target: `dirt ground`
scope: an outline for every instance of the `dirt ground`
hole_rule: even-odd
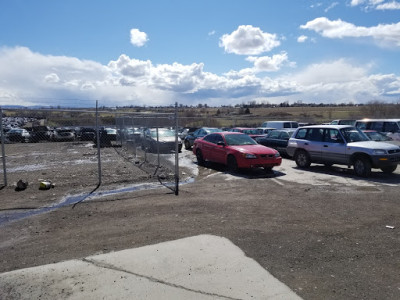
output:
[[[291,167],[284,171],[277,168],[274,176],[255,171],[229,175],[221,166],[200,167],[194,181],[180,186],[179,195],[164,187],[110,194],[105,191],[143,182],[157,182],[151,167],[141,169],[129,153],[115,152],[122,149],[106,148],[105,153],[103,183],[96,191],[95,196],[86,198],[76,206],[68,205],[0,225],[0,272],[7,271],[147,245],[202,234],[211,234],[226,237],[304,299],[400,299],[400,205],[398,184],[383,185],[379,183],[371,185],[313,185],[285,181],[285,174],[296,168]],[[7,145],[7,154],[10,168],[15,168],[10,175],[10,186],[0,189],[0,215],[3,219],[17,212],[25,212],[59,203],[69,195],[90,193],[97,185],[96,150],[85,144],[53,143],[43,144]],[[56,184],[51,190],[38,190],[38,179],[50,179]],[[29,180],[27,190],[15,191],[13,184],[20,179]],[[25,171],[17,171],[17,161],[24,161]],[[181,177],[191,177],[190,170],[182,169]],[[191,159],[191,152],[185,151],[181,155]],[[400,176],[397,171],[394,182],[400,182]],[[362,179],[350,178],[356,182]]]

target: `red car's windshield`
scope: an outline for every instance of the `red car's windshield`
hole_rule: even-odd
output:
[[[226,134],[225,136],[225,140],[228,146],[229,145],[253,145],[257,144],[257,142],[249,136],[244,134]]]

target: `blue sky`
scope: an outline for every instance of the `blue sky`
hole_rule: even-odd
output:
[[[214,106],[245,103],[250,101],[276,103],[301,101],[305,103],[364,103],[372,101],[400,102],[400,2],[396,0],[359,0],[325,1],[286,0],[272,1],[204,0],[200,1],[180,0],[113,1],[0,0],[0,105],[20,104],[31,105],[92,106],[95,100],[105,106],[138,105],[168,105],[176,103],[194,105],[205,103]]]

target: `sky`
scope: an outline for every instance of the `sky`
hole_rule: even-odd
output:
[[[93,107],[97,100],[100,106],[164,106],[176,104],[191,105],[205,104],[212,106],[244,104],[249,102],[277,104],[282,102],[323,103],[367,103],[373,101],[400,103],[400,0],[354,0],[332,1],[280,0],[148,0],[144,1],[128,0],[35,0],[0,0],[0,105]]]

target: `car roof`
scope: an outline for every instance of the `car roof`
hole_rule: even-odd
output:
[[[355,121],[358,122],[372,122],[370,121],[375,122],[399,122],[400,120],[400,119],[396,118],[398,119],[359,119]]]
[[[297,130],[297,128],[284,128],[280,129],[272,130],[275,132],[292,132]],[[305,125],[304,127],[306,127]]]
[[[237,135],[246,135],[246,134],[239,132],[238,132],[223,131],[219,132],[215,132],[210,134],[216,134],[225,135],[223,136],[228,135],[232,135],[230,134]]]
[[[309,125],[307,126],[299,127],[299,129],[302,128],[317,128],[330,129],[334,129],[351,128],[355,128],[354,126],[350,125]]]
[[[234,127],[231,129],[239,129],[243,130],[254,129],[258,129],[255,127]]]

